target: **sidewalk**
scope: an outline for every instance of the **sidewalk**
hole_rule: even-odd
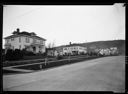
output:
[[[3,68],[3,70],[9,70],[13,71],[26,72],[33,72],[33,70],[31,70],[19,69],[8,67],[10,68]]]

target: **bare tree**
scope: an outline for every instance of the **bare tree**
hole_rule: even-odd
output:
[[[47,48],[52,48],[51,43],[48,43]]]
[[[50,42],[49,44],[48,42],[47,48],[54,48],[55,46],[55,42]]]

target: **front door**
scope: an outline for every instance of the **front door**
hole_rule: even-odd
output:
[[[33,52],[36,52],[36,47],[33,47]]]

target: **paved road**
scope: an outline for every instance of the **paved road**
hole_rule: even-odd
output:
[[[49,91],[105,91],[124,92],[125,90],[125,57],[123,56],[115,56],[111,57],[106,57],[92,60],[86,61],[81,62],[69,65],[67,65],[51,69],[45,71],[41,71],[32,73],[25,74],[9,75],[4,75],[3,78],[3,86],[5,91],[28,91],[26,90],[33,91],[44,91],[42,90]]]

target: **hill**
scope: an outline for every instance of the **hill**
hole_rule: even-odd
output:
[[[119,53],[124,54],[125,54],[125,40],[111,40],[107,41],[98,41],[94,42],[82,43],[79,45],[87,47],[88,50],[99,49],[101,49],[113,47],[117,47],[119,49]]]

